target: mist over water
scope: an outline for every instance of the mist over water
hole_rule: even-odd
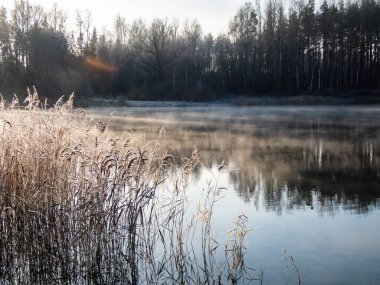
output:
[[[194,108],[163,107],[141,108],[120,108],[113,111],[110,127],[115,132],[130,132],[148,142],[156,137],[162,126],[167,130],[160,142],[168,147],[178,163],[197,148],[201,155],[201,164],[194,171],[190,185],[189,197],[199,197],[207,186],[207,181],[217,178],[224,197],[215,205],[214,228],[222,237],[228,231],[237,215],[243,212],[249,217],[249,223],[256,229],[249,235],[248,260],[253,267],[265,269],[265,284],[291,284],[297,281],[293,267],[288,267],[282,256],[284,248],[294,256],[305,284],[375,284],[380,275],[376,270],[380,264],[380,247],[376,242],[380,237],[380,230],[376,226],[380,213],[380,107],[234,107],[202,105]],[[98,116],[105,116],[112,111],[104,108],[91,110]],[[221,170],[217,171],[223,160],[228,164]]]

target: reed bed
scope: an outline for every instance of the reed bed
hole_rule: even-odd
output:
[[[22,106],[16,96],[8,107],[2,99],[0,106],[0,284],[227,284],[262,282],[262,273],[255,277],[256,272],[245,265],[244,258],[246,248],[244,238],[248,231],[246,216],[237,217],[236,226],[229,234],[227,242],[222,244],[212,236],[212,222],[213,206],[218,198],[216,184],[205,190],[205,199],[199,202],[196,212],[188,216],[186,193],[189,175],[199,160],[199,154],[196,150],[183,160],[181,170],[173,170],[171,166],[174,159],[160,144],[160,136],[154,141],[143,146],[129,137],[112,137],[108,131],[108,122],[91,121],[83,109],[73,109],[73,95],[66,101],[61,98],[51,107],[39,100],[37,92],[32,90]],[[170,173],[176,178],[169,183],[167,179]]]

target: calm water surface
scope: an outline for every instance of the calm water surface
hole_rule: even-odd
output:
[[[220,194],[224,197],[215,205],[214,230],[221,238],[231,228],[236,217],[243,212],[249,219],[249,223],[254,229],[248,236],[247,262],[251,266],[265,271],[264,284],[294,284],[297,279],[293,268],[288,266],[283,258],[284,248],[292,255],[300,270],[303,284],[379,284],[380,274],[380,107],[251,107],[204,106],[193,108],[179,108],[175,107],[92,109],[91,114],[105,117],[109,112],[114,111],[110,126],[116,132],[129,132],[148,141],[157,137],[160,128],[165,125],[166,133],[162,143],[170,148],[179,163],[183,157],[188,157],[195,148],[199,150],[202,163],[195,169],[190,182],[189,199],[196,201],[207,187],[208,181],[217,179],[218,185],[225,188]],[[216,168],[223,160],[229,164],[220,171]]]

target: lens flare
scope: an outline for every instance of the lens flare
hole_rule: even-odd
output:
[[[98,58],[92,57],[86,57],[85,62],[86,66],[94,70],[97,70],[107,72],[114,73],[118,71],[118,69],[115,65],[105,62],[102,60]]]

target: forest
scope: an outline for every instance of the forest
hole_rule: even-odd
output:
[[[380,0],[325,1],[318,5],[314,0],[281,1],[274,0],[247,2],[236,11],[232,11],[228,29],[224,34],[213,35],[195,19],[180,21],[176,19],[158,18],[148,21],[141,19],[127,19],[121,14],[115,18],[113,30],[101,30],[94,26],[91,11],[76,11],[74,28],[68,24],[68,14],[56,5],[48,11],[38,5],[32,5],[26,0],[15,0],[13,9],[7,10],[0,6],[0,92],[5,96],[25,92],[26,87],[35,86],[41,97],[56,98],[73,92],[80,98],[84,99],[93,96],[139,100],[185,100],[192,101],[213,100],[232,95],[256,96],[266,94],[323,94],[330,92],[371,92],[380,90]]]

